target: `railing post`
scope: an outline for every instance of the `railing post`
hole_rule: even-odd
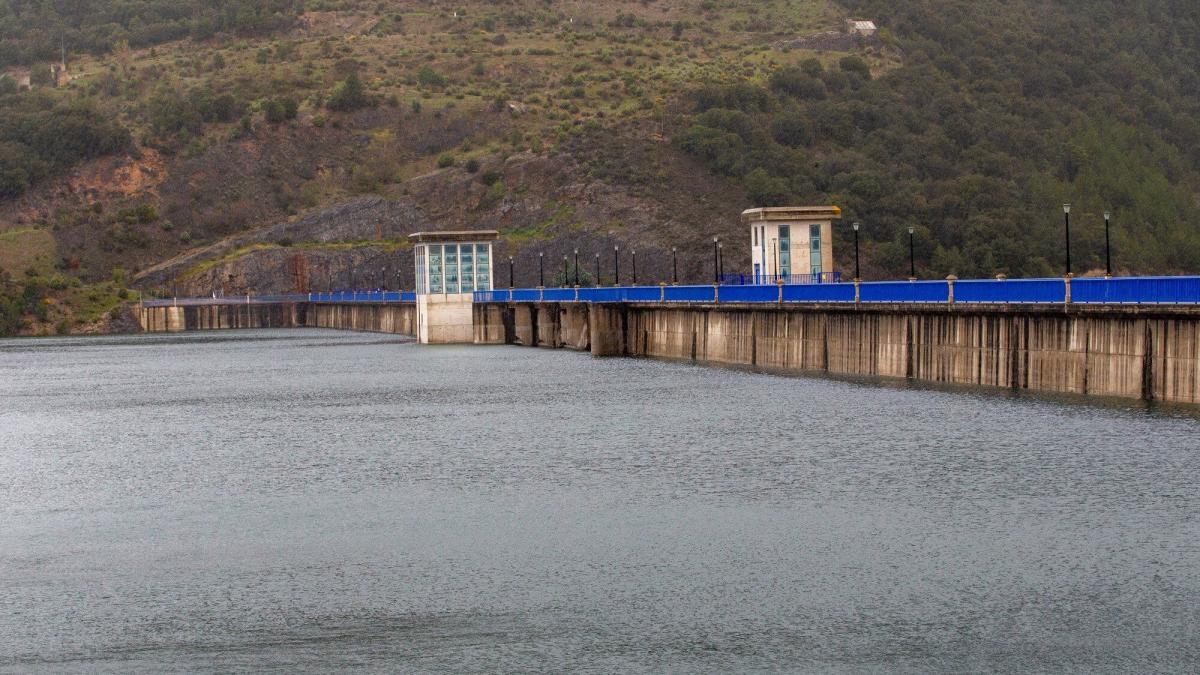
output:
[[[660,289],[660,302],[665,303],[665,289],[666,285],[664,281],[659,283]]]
[[[957,277],[953,274],[946,277],[948,284],[948,299],[947,301],[949,305],[954,305],[954,284],[957,279]]]
[[[1071,281],[1074,275],[1072,273],[1068,273],[1064,278],[1065,284],[1065,304],[1071,304],[1072,300]]]

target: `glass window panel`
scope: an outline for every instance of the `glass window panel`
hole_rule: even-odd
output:
[[[458,245],[447,245],[444,252],[445,256],[445,279],[446,293],[459,293],[459,285]]]
[[[443,253],[441,245],[433,245],[429,247],[429,269],[430,293],[442,293],[444,286],[442,257]]]
[[[779,231],[780,240],[779,247],[779,261],[780,267],[779,274],[785,276],[790,275],[790,226],[780,226]]]
[[[821,249],[821,225],[812,225],[810,228],[810,271],[814,274],[821,274],[822,270]]]
[[[490,246],[485,244],[477,244],[475,254],[475,266],[476,286],[477,290],[491,290],[490,252]]]
[[[415,258],[416,292],[422,294],[427,293],[427,284],[425,276],[426,262],[424,245],[415,247]]]
[[[473,256],[474,245],[468,244],[459,246],[459,258],[461,274],[461,291],[465,293],[475,291],[475,286]]]

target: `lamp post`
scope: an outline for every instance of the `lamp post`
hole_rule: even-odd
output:
[[[677,270],[677,248],[672,246],[672,285],[678,285]]]
[[[860,223],[856,221],[852,225],[854,233],[855,263],[855,271],[854,278],[856,281],[860,279],[860,267],[859,244],[859,237],[858,233],[860,228]]]
[[[780,273],[779,262],[779,246],[777,238],[772,238],[771,243],[771,248],[774,258],[774,262],[773,275],[776,281],[781,281],[782,277]]]
[[[619,286],[619,246],[615,244],[613,248],[614,254],[614,286]]]
[[[719,241],[719,237],[713,236],[714,254],[714,284],[719,283],[719,246],[718,248]]]
[[[539,288],[544,288],[544,252],[539,252]]]
[[[568,275],[568,256],[564,254],[563,257],[562,280],[561,286],[565,288],[568,284],[569,280]]]
[[[636,249],[631,250],[632,268],[632,285],[637,287],[637,279],[636,256]]]
[[[718,242],[718,281],[720,282],[724,278],[723,269],[723,242]]]
[[[915,270],[914,236],[914,227],[910,226],[908,228],[910,255],[910,280],[916,280]]]
[[[510,280],[509,287],[511,291],[514,287],[514,261],[513,256],[509,256]]]
[[[574,248],[574,284],[577,288],[580,282],[579,275],[579,252],[578,248]]]
[[[1070,203],[1064,203],[1063,206],[1065,233],[1065,251],[1066,275],[1071,277],[1072,273],[1071,255],[1069,218],[1071,207]]]
[[[595,254],[595,286],[600,286],[600,255],[597,251]]]
[[[1105,241],[1106,263],[1106,277],[1110,279],[1112,275],[1111,264],[1110,239],[1110,221],[1111,213],[1107,209],[1104,213],[1105,229]]]

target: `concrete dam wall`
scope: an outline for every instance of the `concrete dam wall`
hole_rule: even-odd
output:
[[[176,332],[188,330],[204,330],[293,327],[304,325],[305,305],[294,303],[281,304],[241,304],[186,306],[140,307],[137,311],[141,328],[147,332]]]
[[[1200,313],[1193,310],[1134,307],[994,306],[903,306],[897,305],[772,307],[727,305],[597,304],[516,303],[475,305],[475,338],[479,344],[511,344],[584,350],[598,356],[640,356],[748,366],[786,372],[821,371],[837,374],[907,378],[939,383],[966,384],[1200,404]]]
[[[715,305],[646,303],[478,303],[473,306],[474,342],[574,349],[598,356],[650,357],[747,366],[783,372],[821,371],[835,374],[908,378],[930,382],[975,385],[1200,404],[1200,309],[1176,307],[1027,305]],[[150,332],[303,326],[412,335],[416,333],[416,307],[410,303],[302,303],[145,307],[138,310],[142,328]]]
[[[332,328],[337,329],[410,335],[415,335],[416,321],[416,306],[410,303],[381,305],[371,304],[313,304],[308,306],[304,325],[310,327]]]
[[[202,330],[266,328],[315,327],[411,335],[415,333],[415,306],[411,304],[334,304],[312,303],[281,303],[275,304],[146,307],[138,308],[139,320],[145,332],[170,332]]]

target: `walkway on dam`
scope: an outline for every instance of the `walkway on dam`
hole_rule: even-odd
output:
[[[899,303],[944,304],[967,303],[1009,304],[1082,304],[1161,305],[1200,304],[1200,276],[1183,277],[1148,277],[1009,279],[857,282],[751,285],[665,285],[606,287],[557,287],[512,289],[475,292],[474,300],[481,303],[530,302],[572,302],[595,303],[627,302],[700,303]],[[321,293],[154,299],[142,302],[144,307],[203,306],[304,303],[369,304],[414,303],[416,293],[374,290]]]

